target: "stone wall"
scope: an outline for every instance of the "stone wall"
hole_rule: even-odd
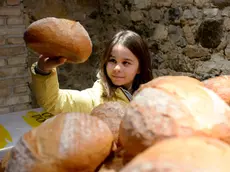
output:
[[[80,21],[88,31],[92,39],[94,47],[94,51],[87,64],[75,65],[66,65],[61,68],[59,73],[60,83],[61,87],[65,88],[82,89],[91,86],[95,79],[95,72],[106,42],[120,29],[130,29],[140,33],[148,43],[152,55],[153,63],[153,73],[155,77],[163,75],[188,75],[202,80],[211,77],[223,74],[229,74],[229,67],[230,48],[229,41],[230,19],[230,3],[226,0],[139,0],[113,0],[83,1],[68,1],[60,0],[52,12],[53,16],[60,16]],[[27,2],[26,6],[29,13],[29,18],[33,20],[52,15],[47,7],[51,1],[47,0],[43,0],[36,3],[41,7],[36,11],[32,11],[33,8]]]
[[[230,61],[229,63],[230,52],[229,38],[230,22],[229,1],[220,0],[167,0],[128,0],[126,1],[104,1],[101,16],[104,24],[105,32],[109,34],[120,28],[126,28],[134,30],[141,34],[148,42],[150,50],[152,54],[153,64],[152,62],[154,77],[165,75],[188,75],[202,80],[211,77],[230,73]],[[109,35],[105,35],[105,39]]]
[[[22,32],[22,28],[39,19],[50,16],[67,18],[78,21],[84,26],[89,33],[93,43],[93,52],[88,61],[83,64],[66,64],[58,69],[60,85],[61,88],[82,89],[91,87],[96,78],[97,68],[106,43],[116,32],[122,29],[130,29],[136,31],[147,41],[152,58],[152,63],[153,73],[155,77],[165,75],[188,75],[202,80],[207,78],[230,73],[230,46],[229,42],[230,20],[230,2],[226,0],[124,0],[57,0],[55,4],[53,0],[23,0],[22,4],[25,17],[24,23],[7,23],[7,19],[11,17],[12,13],[6,15],[4,11],[13,8],[20,8],[19,1],[15,0],[16,6],[12,6],[4,1],[1,3],[3,11],[0,9],[0,23],[2,29],[0,43],[1,48],[7,50],[8,54],[2,55],[4,51],[0,51],[1,57],[1,70],[7,71],[2,74],[1,81],[3,81],[2,88],[8,90],[8,94],[2,99],[6,107],[5,111],[15,110],[17,102],[5,98],[16,96],[14,89],[16,84],[22,86],[23,93],[17,94],[23,97],[29,95],[28,87],[25,86],[28,81],[27,73],[22,73],[25,69],[38,59],[38,55],[28,51],[28,58],[20,61],[21,64],[9,62],[9,60],[16,55],[12,52],[19,51],[22,59],[27,56],[23,49],[24,43],[17,41],[13,44],[11,39],[7,38],[13,33],[16,26],[19,37]],[[26,102],[19,106],[24,108],[28,107],[29,98],[25,97]],[[30,106],[37,107],[32,94],[30,97],[32,101]],[[21,77],[19,84],[12,76],[16,77]],[[13,12],[13,15],[21,16],[21,12]],[[9,84],[5,81],[9,79]]]
[[[23,39],[23,34],[25,29],[25,25],[23,11],[23,6],[19,0],[0,0],[0,97],[0,115],[8,112],[24,110],[25,109],[31,108],[31,98],[30,91],[28,86],[29,80],[29,76],[27,68],[27,51]]]

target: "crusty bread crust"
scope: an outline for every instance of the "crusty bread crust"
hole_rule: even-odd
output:
[[[229,160],[230,158],[230,147],[225,143],[219,140],[211,138],[201,137],[182,137],[176,138],[166,139],[154,145],[138,155],[128,164],[119,172],[128,172],[132,171],[145,172],[191,172],[228,172],[230,168]]]
[[[180,76],[162,76],[142,85],[138,90],[130,103],[122,120],[119,132],[119,139],[129,155],[134,156],[160,140],[171,137],[190,136],[194,135],[199,136],[207,136],[225,141],[225,142],[230,143],[230,107],[216,94],[211,90],[206,88],[201,82],[192,78]]]
[[[6,168],[7,172],[24,171],[31,170],[36,167],[41,166],[40,168],[47,168],[47,170],[53,166],[52,170],[58,168],[68,171],[72,170],[86,172],[92,172],[104,161],[111,151],[113,143],[113,135],[106,123],[105,123],[97,117],[79,113],[62,113],[64,114],[59,114],[47,120],[39,126],[31,130],[23,135],[20,140],[14,148]]]

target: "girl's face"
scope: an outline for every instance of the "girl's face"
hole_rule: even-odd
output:
[[[107,63],[106,67],[106,71],[108,76],[111,80],[114,85],[119,86],[123,86],[127,89],[130,89],[132,86],[133,81],[136,75],[140,73],[139,64],[138,58],[127,48],[123,46],[118,44],[119,45],[115,45],[112,49],[109,61]]]

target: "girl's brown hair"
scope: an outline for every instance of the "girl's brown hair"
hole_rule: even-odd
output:
[[[112,82],[108,76],[106,70],[106,66],[110,58],[112,49],[114,46],[118,44],[123,46],[127,48],[138,58],[140,70],[140,73],[135,76],[132,86],[132,90],[133,92],[137,90],[141,84],[145,83],[153,79],[151,65],[151,60],[150,55],[147,44],[145,42],[141,37],[141,36],[134,32],[129,30],[124,30],[126,31],[121,31],[116,34],[111,40],[108,44],[107,48],[106,48],[103,57],[102,55],[100,70],[100,77],[102,78],[104,89],[105,87],[105,96],[109,98],[113,96],[116,89],[117,88]]]

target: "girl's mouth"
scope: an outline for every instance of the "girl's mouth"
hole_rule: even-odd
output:
[[[113,78],[122,79],[125,77],[112,75]]]

